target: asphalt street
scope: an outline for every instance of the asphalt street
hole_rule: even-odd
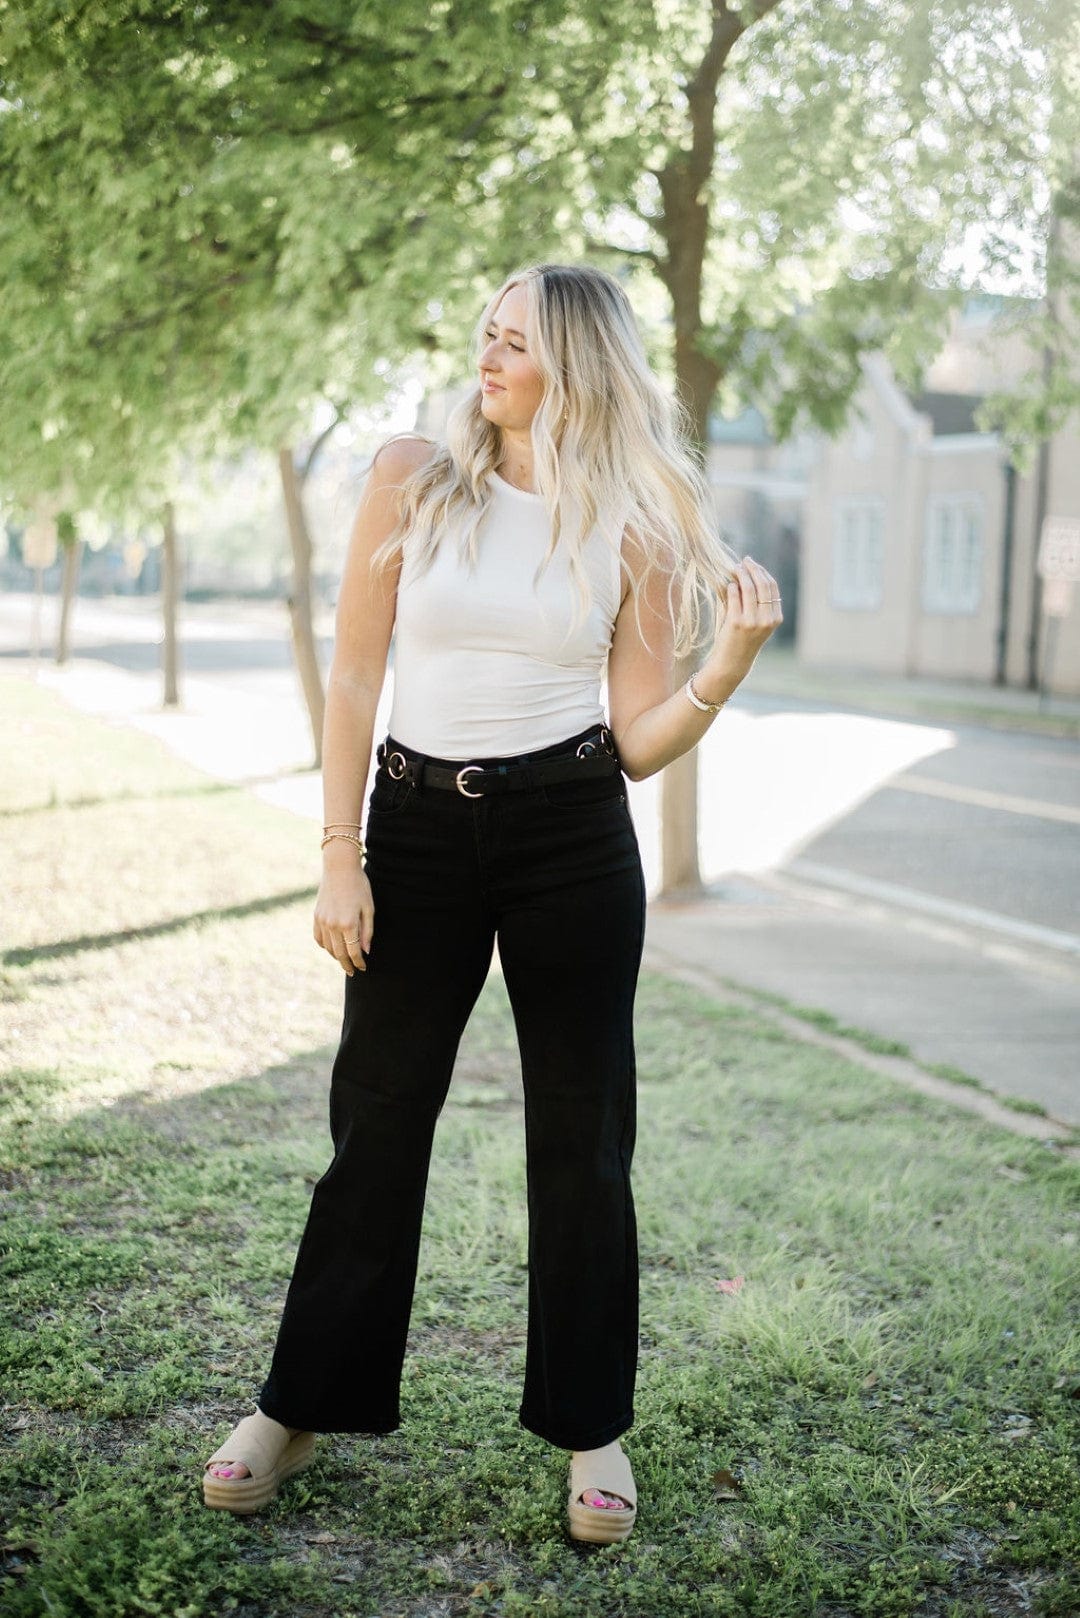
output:
[[[648,940],[655,962],[684,963],[708,974],[827,1011],[860,1028],[908,1043],[919,1060],[952,1063],[999,1093],[1039,1102],[1057,1119],[1080,1124],[1080,748],[1075,741],[965,724],[936,724],[847,709],[842,704],[768,695],[756,667],[700,745],[700,843],[709,897],[689,904],[653,903]],[[321,794],[281,604],[185,603],[181,612],[183,712],[162,710],[157,602],[137,597],[79,600],[74,617],[74,658],[62,669],[49,659],[56,603],[46,598],[38,622],[45,653],[32,659],[34,606],[29,595],[0,595],[0,671],[39,678],[79,706],[150,730],[200,767],[319,822]],[[658,780],[630,784],[630,799],[651,893],[658,887]],[[324,669],[332,652],[333,614],[318,619]],[[380,705],[377,727],[388,723],[392,671]]]
[[[970,728],[957,728],[955,744],[916,763],[814,839],[803,850],[794,867],[809,874],[811,865],[876,882],[885,882],[1017,920],[1070,933],[1080,925],[1080,748],[1072,742]]]

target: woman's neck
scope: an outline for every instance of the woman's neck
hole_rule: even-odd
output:
[[[534,460],[531,439],[527,436],[523,441],[503,430],[501,449],[501,458],[496,469],[505,480],[527,491],[532,492],[534,477]]]

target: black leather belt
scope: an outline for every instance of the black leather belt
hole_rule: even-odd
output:
[[[415,785],[457,790],[465,797],[481,797],[493,792],[524,790],[549,782],[594,778],[615,773],[621,768],[611,731],[605,725],[583,740],[570,752],[522,764],[512,760],[496,765],[465,764],[452,768],[432,762],[427,756],[387,748],[381,741],[376,751],[377,762],[394,780],[407,779]]]

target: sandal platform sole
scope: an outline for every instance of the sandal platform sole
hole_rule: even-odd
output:
[[[204,1472],[203,1489],[205,1504],[211,1508],[228,1510],[240,1514],[254,1513],[273,1499],[282,1481],[310,1464],[314,1457],[315,1433],[302,1433],[292,1439],[282,1452],[277,1464],[271,1471],[260,1477],[250,1476],[230,1481],[218,1478],[208,1472]]]
[[[636,1507],[618,1509],[591,1507],[580,1501],[571,1501],[568,1506],[571,1538],[590,1543],[604,1544],[617,1542],[627,1539],[632,1531],[636,1517]]]

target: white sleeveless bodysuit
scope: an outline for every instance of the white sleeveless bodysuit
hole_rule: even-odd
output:
[[[494,498],[477,531],[477,562],[472,572],[459,555],[459,532],[445,532],[429,570],[419,574],[412,565],[407,538],[398,586],[393,657],[393,696],[388,728],[392,737],[422,753],[451,760],[509,756],[546,747],[606,721],[599,695],[622,589],[617,543],[595,526],[586,542],[584,560],[593,597],[589,613],[572,629],[581,606],[564,550],[558,549],[534,590],[533,578],[550,541],[550,521],[543,497],[516,488],[496,473],[488,473]]]

